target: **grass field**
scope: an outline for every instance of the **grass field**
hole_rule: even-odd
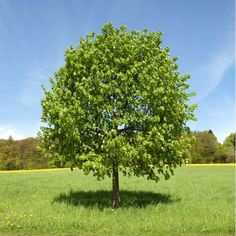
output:
[[[186,166],[176,170],[174,177],[167,181],[162,180],[158,183],[149,181],[144,178],[136,178],[120,177],[120,184],[123,207],[117,210],[111,209],[111,179],[107,178],[99,183],[92,175],[86,176],[77,170],[72,172],[67,169],[58,170],[13,172],[0,172],[0,235],[102,235],[133,235],[174,235],[188,235],[192,236],[203,235],[234,235],[234,215],[235,211],[234,188],[234,166]]]

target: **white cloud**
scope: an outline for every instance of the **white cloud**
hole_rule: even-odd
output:
[[[232,130],[229,129],[224,131],[215,132],[216,137],[217,135],[217,139],[222,145],[223,143],[226,138],[226,137],[230,135],[230,133],[234,132],[236,131]]]
[[[18,140],[26,138],[27,137],[23,135],[17,130],[16,130],[14,126],[10,124],[5,125],[1,125],[0,123],[0,139],[8,139],[10,135],[11,136],[12,136],[14,140]]]
[[[37,133],[38,133],[42,124],[41,122],[38,122],[34,123],[30,123],[26,125],[22,124],[18,127],[16,125],[10,124],[0,124],[0,139],[8,139],[10,135],[11,136],[12,136],[14,140],[18,140],[23,139],[30,137],[37,137]]]

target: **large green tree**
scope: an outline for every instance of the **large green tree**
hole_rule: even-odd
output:
[[[119,180],[119,171],[129,175],[145,176],[149,179],[158,181],[161,173],[168,179],[176,166],[182,164],[190,146],[189,130],[185,123],[189,120],[194,119],[193,111],[195,106],[189,105],[188,100],[192,94],[185,92],[189,87],[187,80],[190,75],[180,75],[176,62],[177,58],[170,56],[168,47],[162,48],[161,43],[161,33],[144,31],[140,32],[134,30],[127,32],[125,25],[115,29],[110,23],[103,26],[101,34],[89,33],[85,39],[81,38],[78,47],[70,47],[65,53],[65,65],[60,68],[50,80],[51,88],[45,91],[45,96],[42,100],[42,121],[46,123],[41,129],[40,134],[43,148],[53,155],[72,163],[72,167],[77,166],[87,174],[91,171],[100,179],[112,175],[113,197],[113,206],[116,208],[120,207]]]

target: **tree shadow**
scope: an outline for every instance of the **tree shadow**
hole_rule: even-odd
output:
[[[112,206],[112,191],[99,190],[101,191],[71,191],[68,193],[62,193],[55,197],[53,202],[57,202],[75,206],[83,206],[89,208],[96,207],[100,209],[108,208]],[[173,199],[170,194],[165,194],[157,193],[146,191],[130,191],[124,190],[120,192],[121,200],[122,204],[122,208],[127,208],[131,207],[140,208],[144,208],[150,205],[167,204],[180,201],[180,199]]]

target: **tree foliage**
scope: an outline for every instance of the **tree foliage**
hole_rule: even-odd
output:
[[[228,135],[224,141],[223,146],[227,154],[227,162],[235,162],[235,133],[232,133]]]
[[[160,180],[158,174],[163,174],[167,180],[177,165],[181,165],[190,146],[189,130],[185,123],[189,120],[194,119],[193,111],[196,106],[189,105],[188,101],[191,95],[186,92],[189,87],[187,80],[190,75],[180,75],[176,62],[177,58],[170,56],[168,47],[161,48],[161,33],[144,31],[140,32],[133,30],[129,33],[124,25],[115,29],[111,23],[104,26],[100,35],[92,33],[81,39],[77,48],[71,47],[65,52],[65,65],[60,68],[50,80],[52,89],[45,90],[45,97],[42,101],[42,121],[47,124],[41,128],[42,147],[52,154],[70,161],[73,167],[77,166],[87,173],[91,171],[100,179],[107,175],[110,176],[119,170],[128,175],[143,176],[156,181]]]
[[[235,133],[232,133],[228,135],[225,139],[223,145],[226,147],[230,147],[228,148],[232,147],[235,148]]]
[[[194,132],[194,135],[196,139],[194,144],[192,147],[192,162],[195,163],[212,163],[214,160],[214,155],[217,149],[217,145],[218,145],[217,139],[211,130],[207,131],[199,132]]]

